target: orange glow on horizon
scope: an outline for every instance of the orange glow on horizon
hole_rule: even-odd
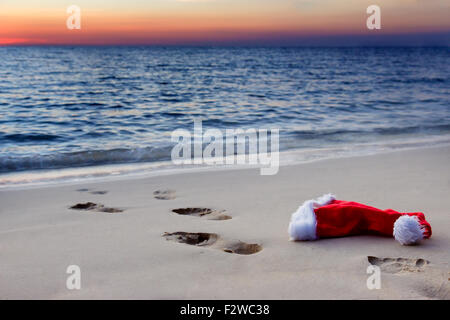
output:
[[[226,11],[166,9],[150,10],[129,9],[121,11],[117,8],[109,9],[82,8],[81,21],[81,30],[67,30],[66,21],[69,15],[65,11],[66,7],[54,8],[5,8],[4,4],[0,4],[0,45],[31,44],[171,44],[207,41],[227,41],[263,38],[327,35],[370,34],[365,25],[367,1],[360,1],[358,5],[349,9],[337,11],[337,4],[330,5],[326,10],[311,10],[305,12],[282,7],[274,9],[270,7],[252,11],[245,8],[232,8]],[[382,15],[382,30],[377,30],[378,34],[390,34],[422,32],[449,32],[450,26],[446,13],[435,9],[432,16],[426,12],[419,17],[408,11],[404,12],[383,10]],[[215,4],[213,0],[199,3],[205,6]],[[176,0],[172,0],[171,5],[180,4]],[[181,2],[187,6],[193,2]]]

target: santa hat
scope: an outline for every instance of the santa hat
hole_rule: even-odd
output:
[[[291,240],[315,240],[319,238],[340,237],[352,235],[371,234],[375,234],[387,236],[392,236],[403,245],[409,245],[414,244],[423,239],[429,238],[432,232],[430,224],[425,219],[424,214],[420,212],[408,213],[401,213],[390,209],[382,210],[355,202],[337,200],[332,194],[327,194],[315,200],[309,200],[304,202],[292,216],[288,230]]]

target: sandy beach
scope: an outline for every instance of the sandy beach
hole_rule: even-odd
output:
[[[0,299],[292,299],[450,299],[450,213],[446,203],[450,192],[449,147],[435,147],[359,157],[335,159],[281,167],[276,176],[261,176],[258,169],[229,170],[188,173],[93,183],[86,183],[0,191]],[[433,228],[433,236],[417,246],[402,246],[392,238],[361,236],[305,242],[288,241],[287,228],[290,216],[304,200],[314,198],[328,192],[334,193],[340,199],[357,201],[381,208],[391,208],[402,212],[423,211]],[[381,268],[381,289],[369,290],[366,284],[367,278],[368,256],[377,257]],[[66,286],[68,265],[78,265],[81,270],[81,290],[68,290]],[[199,233],[204,245],[190,245],[174,241],[186,234],[163,236],[165,232]],[[95,203],[90,210],[74,210],[69,207],[89,202]],[[389,265],[384,258],[406,258]],[[172,209],[199,208],[204,210],[181,210],[179,215]],[[418,266],[417,259],[424,259],[430,263]],[[188,235],[187,242],[200,240]]]

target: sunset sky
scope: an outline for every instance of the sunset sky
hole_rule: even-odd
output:
[[[308,44],[328,45],[357,44],[388,44],[392,43],[449,45],[450,25],[450,1],[446,0],[185,0],[129,0],[125,1],[103,0],[0,0],[0,45],[17,44],[88,44],[92,45],[115,44],[141,44],[145,45],[160,44],[273,44],[297,45]],[[381,7],[381,30],[367,30],[366,25],[366,8],[373,3]],[[81,8],[81,30],[68,30],[66,26],[68,15],[65,10],[73,3]]]

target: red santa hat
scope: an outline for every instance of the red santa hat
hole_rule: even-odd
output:
[[[420,212],[406,213],[401,213],[390,209],[382,210],[355,202],[336,200],[335,196],[327,194],[315,200],[309,200],[304,202],[292,216],[288,230],[291,240],[315,240],[319,238],[340,237],[352,235],[373,234],[388,236],[392,236],[403,245],[410,245],[430,237],[432,232],[430,224],[425,219],[424,214]]]

